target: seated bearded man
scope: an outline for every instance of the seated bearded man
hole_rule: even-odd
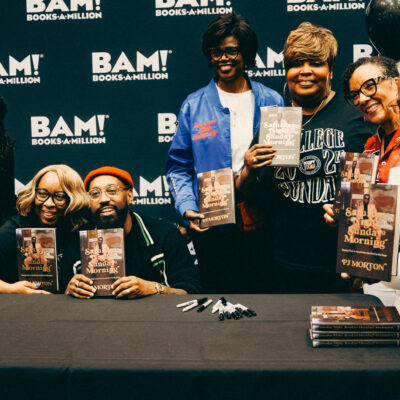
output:
[[[194,265],[194,259],[190,254],[184,238],[173,224],[157,219],[141,216],[129,209],[129,204],[133,203],[133,183],[130,173],[114,167],[103,167],[90,172],[85,179],[84,184],[90,198],[90,208],[93,219],[90,229],[124,228],[125,262],[126,276],[118,279],[112,285],[113,295],[117,298],[129,299],[156,294],[178,294],[197,293],[199,289],[198,267]],[[73,269],[78,270],[81,263],[79,249],[72,249],[65,255],[66,261],[70,267],[71,277],[65,293],[78,298],[92,298],[96,291],[90,278],[78,273],[72,276]]]

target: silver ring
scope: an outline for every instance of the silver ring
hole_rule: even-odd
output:
[[[257,164],[258,162],[258,161],[257,157],[254,157],[253,160],[253,164]]]
[[[79,283],[81,282],[77,281],[76,280],[75,287],[79,288],[77,287],[79,287]]]

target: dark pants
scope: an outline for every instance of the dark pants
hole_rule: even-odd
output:
[[[275,263],[275,267],[279,273],[280,277],[277,282],[277,289],[281,293],[301,294],[308,293],[348,293],[350,290],[350,281],[342,279],[339,274],[335,273],[333,267],[331,272],[325,271],[301,269],[293,269]]]
[[[271,267],[272,263],[271,240],[267,239],[264,231],[258,230],[243,232],[235,227],[233,231],[222,231],[214,228],[202,233],[192,231],[191,235],[199,262],[201,278],[204,293],[276,293],[274,289],[275,277]]]

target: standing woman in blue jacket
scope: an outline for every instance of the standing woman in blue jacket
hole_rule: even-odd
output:
[[[204,292],[244,292],[259,291],[252,283],[257,280],[258,266],[254,250],[254,232],[241,232],[237,226],[226,226],[222,228],[200,229],[199,222],[203,217],[198,211],[197,173],[229,167],[233,170],[235,176],[239,175],[244,165],[244,156],[259,128],[260,116],[260,106],[283,105],[283,99],[275,91],[249,79],[244,70],[254,67],[258,43],[257,36],[243,17],[234,12],[222,16],[211,22],[203,36],[202,50],[216,75],[208,85],[189,95],[182,105],[178,120],[179,124],[168,154],[166,172],[171,192],[175,200],[175,208],[189,223],[199,263]],[[263,156],[266,162],[274,153],[271,148],[271,153]]]

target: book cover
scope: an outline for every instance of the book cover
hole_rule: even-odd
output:
[[[358,307],[352,306],[312,306],[310,318],[312,331],[346,330],[350,331],[363,330],[363,331],[384,330],[399,331],[400,323],[400,315],[395,307],[379,306],[362,306]]]
[[[82,269],[82,274],[88,277],[93,281],[93,285],[96,290],[95,296],[98,297],[112,296],[112,292],[111,285],[117,280],[125,275],[124,235],[123,228],[116,228],[114,229],[100,229],[80,231],[80,242]]]
[[[337,217],[340,213],[340,211],[344,209],[343,205],[342,190],[344,194],[349,191],[350,183],[367,183],[365,184],[375,183],[377,173],[379,158],[378,156],[374,154],[343,152],[340,157],[339,176],[334,203],[334,210]]]
[[[260,108],[261,114],[259,133],[259,144],[270,144],[276,151],[275,156],[269,166],[290,167],[298,167],[300,159],[300,146],[302,123],[302,111],[301,107],[289,107],[268,106]]]
[[[50,292],[55,293],[59,290],[57,261],[56,238],[55,228],[20,228],[16,229],[17,251],[18,270],[19,280],[26,280],[31,282],[40,284],[40,288]]]
[[[400,331],[391,331],[369,330],[358,330],[353,331],[343,330],[333,330],[329,331],[325,330],[317,330],[311,329],[310,331],[311,339],[371,339],[375,338],[380,339],[400,339]]]
[[[350,183],[342,187],[343,210],[340,214],[339,219],[337,263],[337,272],[345,272],[350,275],[385,281],[391,281],[391,275],[397,275],[397,260],[399,240],[399,233],[398,220],[399,206],[398,197],[399,187],[394,185]]]
[[[224,168],[222,169],[209,171],[198,174],[199,213],[204,214],[205,218],[201,220],[200,225],[201,228],[235,223],[235,211],[234,188],[233,173],[230,168]]]

